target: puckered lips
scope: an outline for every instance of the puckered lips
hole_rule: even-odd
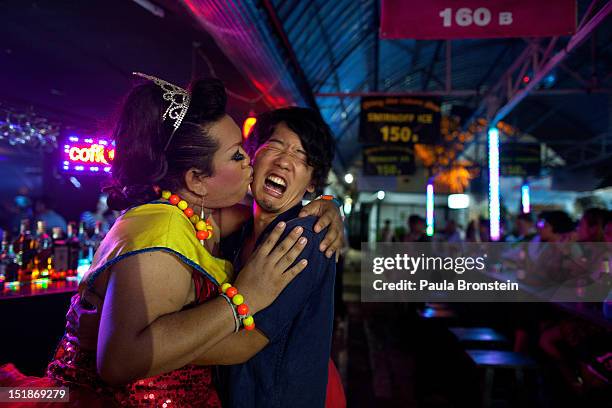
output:
[[[268,194],[274,197],[278,198],[282,197],[287,188],[288,183],[286,179],[280,175],[273,173],[267,175],[264,181],[264,191]]]

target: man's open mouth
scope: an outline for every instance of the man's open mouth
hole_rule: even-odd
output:
[[[272,195],[278,197],[282,196],[285,191],[286,191],[287,187],[287,183],[285,179],[277,175],[272,174],[267,176],[264,182],[265,189]]]

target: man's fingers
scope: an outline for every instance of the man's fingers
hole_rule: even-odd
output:
[[[291,249],[282,256],[276,264],[277,268],[284,270],[290,266],[297,258],[300,255],[307,243],[306,237],[300,237],[299,239]]]

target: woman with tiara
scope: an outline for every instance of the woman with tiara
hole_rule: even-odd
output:
[[[237,226],[230,207],[244,198],[252,178],[250,159],[243,149],[240,129],[226,113],[226,91],[218,79],[195,80],[189,91],[154,77],[138,74],[148,80],[129,93],[121,109],[114,131],[116,153],[112,166],[112,185],[107,189],[109,208],[123,211],[97,250],[92,266],[83,279],[67,313],[66,331],[43,378],[25,377],[11,364],[0,367],[0,387],[68,387],[71,406],[179,406],[220,407],[220,402],[212,381],[211,367],[190,364],[230,336],[240,336],[242,331],[255,329],[256,313],[271,304],[283,289],[307,265],[305,260],[296,261],[305,245],[299,231],[293,231],[280,241],[285,224],[281,223],[237,275],[230,263],[214,256],[221,235],[232,232]],[[341,221],[328,214],[337,210],[332,205],[324,209],[327,220]],[[318,201],[309,210],[318,214],[324,204]],[[339,246],[339,237],[328,248]]]

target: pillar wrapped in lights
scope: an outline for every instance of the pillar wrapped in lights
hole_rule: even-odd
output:
[[[521,200],[522,214],[526,214],[530,213],[530,188],[528,184],[523,184],[521,188]]]
[[[500,201],[499,178],[499,130],[496,128],[490,128],[488,132],[488,147],[489,169],[489,207],[490,229],[490,237],[492,241],[498,241],[500,238]]]
[[[426,192],[426,236],[433,236],[434,232],[434,189],[433,180],[430,180],[427,185]]]

